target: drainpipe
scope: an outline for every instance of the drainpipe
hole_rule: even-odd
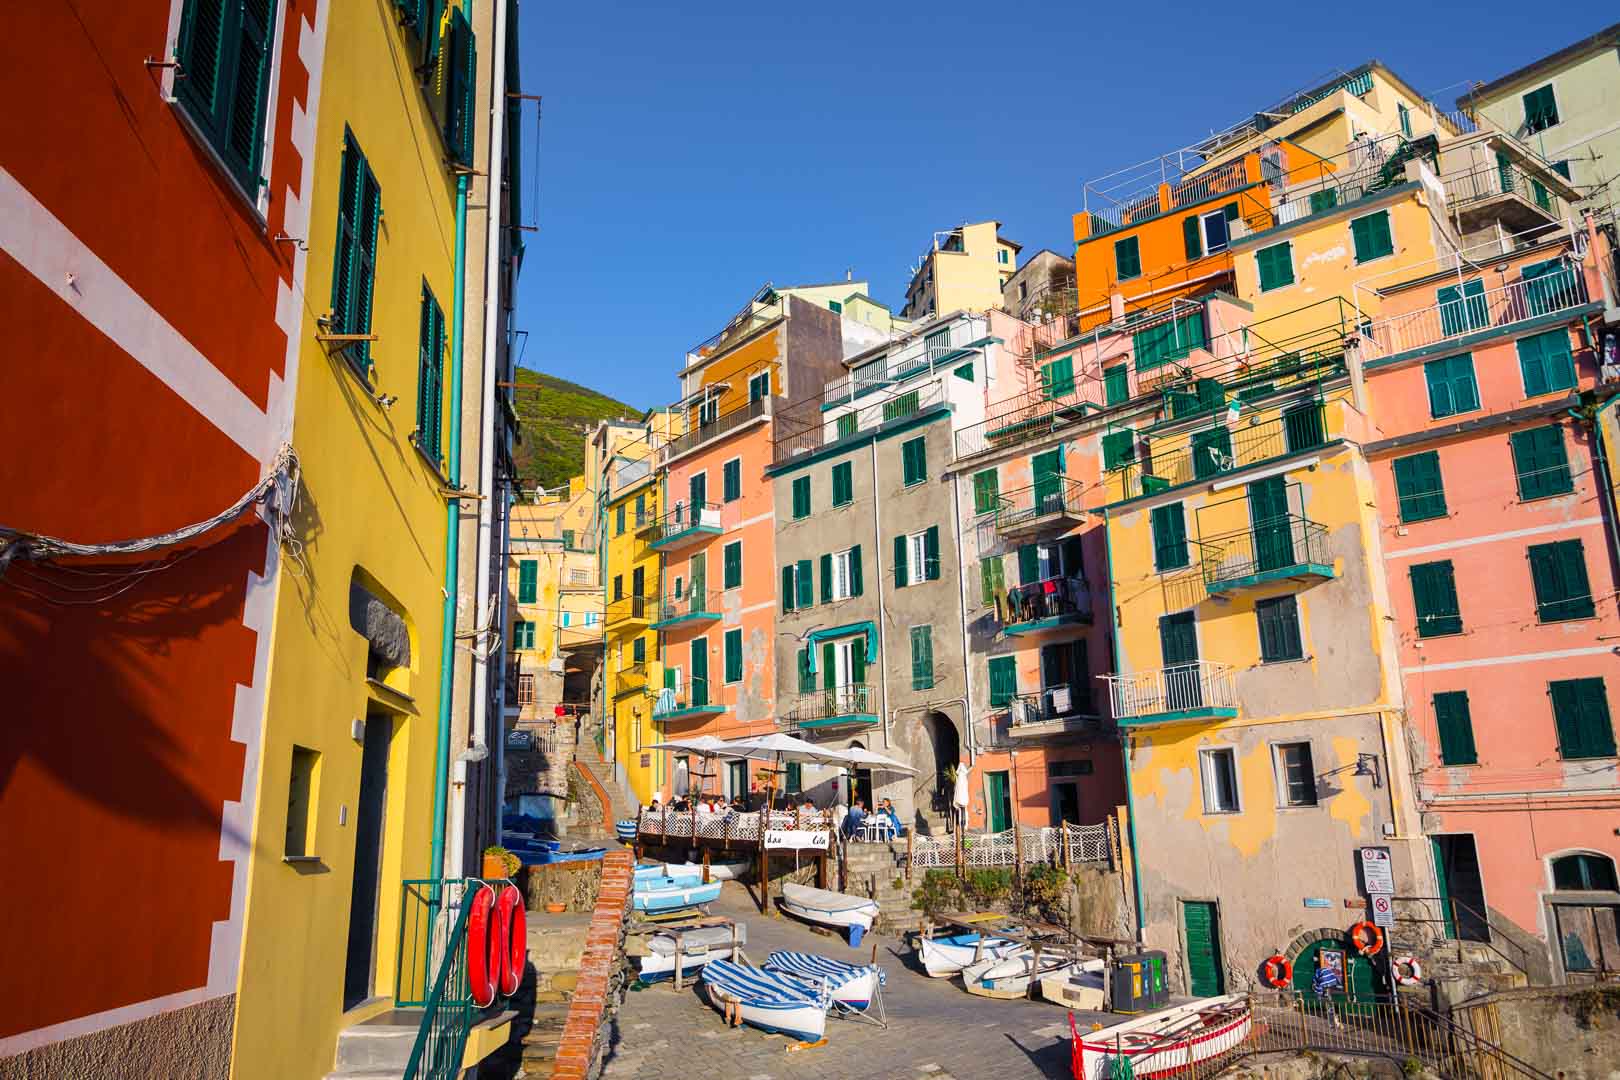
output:
[[[1145,908],[1138,849],[1133,787],[1131,777],[1131,735],[1121,732],[1122,761],[1126,786],[1127,834],[1131,860],[1131,869],[1135,914],[1135,934],[1138,947],[1144,943]],[[1108,621],[1113,657],[1117,669],[1120,657],[1116,611],[1110,586]],[[1108,529],[1109,515],[1105,507],[1104,514],[1105,553],[1109,583],[1113,583],[1111,534]],[[1117,731],[1119,717],[1114,717]]]
[[[972,666],[969,645],[970,638],[967,619],[966,586],[967,571],[962,555],[965,550],[964,533],[960,508],[960,476],[953,474],[951,481],[954,523],[955,524],[959,587],[959,619],[963,651],[964,675],[963,719],[969,756],[968,761],[970,769],[976,758],[977,748],[974,725],[970,705],[972,698]]]
[[[881,501],[878,491],[878,474],[876,458],[876,437],[870,441],[870,455],[874,517],[874,531],[875,541],[874,564],[877,570],[876,577],[878,600],[878,621],[880,642],[887,632],[887,622],[884,597],[882,563]],[[882,698],[884,747],[889,749],[892,744],[886,669],[888,649],[883,649],[885,655],[877,660]]]

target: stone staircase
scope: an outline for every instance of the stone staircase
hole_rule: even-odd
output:
[[[589,732],[582,732],[581,740],[574,748],[574,761],[590,773],[609,800],[609,825],[605,827],[591,815],[582,816],[576,829],[578,833],[600,839],[616,839],[610,823],[634,816],[640,806],[633,794],[617,780],[612,764],[603,760]]]
[[[423,1009],[393,1009],[345,1029],[339,1035],[333,1071],[326,1074],[325,1080],[402,1080],[422,1022]],[[475,1023],[474,1039],[478,1028],[502,1025],[513,1020],[517,1014],[508,1010],[488,1014]]]
[[[888,843],[852,843],[848,845],[846,879],[842,892],[877,900],[882,911],[874,930],[898,936],[920,927],[921,913],[911,908],[912,897],[910,885],[905,880],[904,863],[906,848],[903,841]]]

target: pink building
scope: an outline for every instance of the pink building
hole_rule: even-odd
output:
[[[1604,280],[1608,245],[1587,223],[1548,231],[1505,251],[1506,244],[1381,290],[1385,306],[1362,340],[1367,396],[1383,437],[1365,447],[1375,470],[1381,529],[1424,827],[1430,836],[1440,894],[1432,904],[1450,936],[1486,941],[1530,974],[1558,980],[1620,970],[1616,926],[1620,807],[1613,718],[1620,707],[1615,519],[1592,426],[1593,406],[1617,388],[1602,382],[1594,346],[1614,284]]]

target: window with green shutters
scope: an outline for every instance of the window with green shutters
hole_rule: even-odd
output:
[[[575,548],[575,530],[565,529],[562,532],[563,547],[567,550],[580,550]]]
[[[1478,762],[1472,727],[1467,691],[1451,691],[1433,694],[1433,702],[1440,745],[1440,759],[1442,764],[1448,766],[1474,765]]]
[[[1066,356],[1042,366],[1042,386],[1045,397],[1051,399],[1071,395],[1075,389],[1075,382],[1072,356]]]
[[[1135,457],[1135,434],[1133,430],[1127,429],[1106,434],[1101,439],[1104,470],[1113,470],[1121,468],[1133,461]]]
[[[912,690],[922,690],[931,689],[934,685],[931,625],[913,626],[910,633],[912,680]]]
[[[176,55],[180,66],[174,81],[174,96],[250,200],[257,206],[264,181],[260,174],[265,133],[269,73],[279,0],[185,0]]]
[[[1544,623],[1593,617],[1595,609],[1587,572],[1582,541],[1574,539],[1530,546],[1527,550],[1536,602],[1537,619]]]
[[[1189,261],[1201,258],[1203,254],[1202,233],[1202,228],[1199,214],[1183,218],[1184,246],[1186,257]]]
[[[1393,254],[1393,245],[1389,214],[1387,210],[1382,210],[1350,221],[1356,263],[1362,263]]]
[[[1437,451],[1429,451],[1396,459],[1392,463],[1397,495],[1399,516],[1403,524],[1447,516],[1447,509]]]
[[[813,693],[816,689],[816,679],[810,663],[811,657],[810,648],[806,646],[798,651],[798,684],[800,693]]]
[[[380,187],[352,133],[346,128],[341,166],[332,292],[332,319],[329,333],[363,335],[371,334],[373,300],[380,215]],[[363,378],[370,379],[370,341],[355,341],[341,348],[342,354]]]
[[[1413,591],[1418,635],[1425,638],[1460,633],[1463,627],[1459,608],[1452,563],[1447,560],[1413,565],[1409,571]]]
[[[1232,456],[1230,431],[1222,425],[1203,431],[1194,433],[1191,438],[1191,448],[1195,478],[1202,479],[1216,475],[1232,466]]]
[[[802,559],[797,561],[795,571],[797,595],[796,600],[796,607],[800,609],[808,609],[814,605],[814,591],[812,563],[810,559]]]
[[[1525,315],[1537,317],[1566,309],[1583,301],[1585,293],[1573,267],[1565,259],[1560,258],[1524,266],[1519,277],[1524,284]]]
[[[808,517],[811,512],[811,477],[805,476],[794,479],[791,486],[792,500],[792,516],[796,520]]]
[[[1124,403],[1129,399],[1128,374],[1127,364],[1118,364],[1104,369],[1103,376],[1105,404],[1111,406]]]
[[[1410,112],[1405,105],[1397,102],[1397,108],[1398,122],[1401,134],[1406,138],[1410,139],[1412,135],[1412,130]]]
[[[858,415],[854,411],[838,416],[836,420],[836,436],[840,439],[851,437],[858,432]]]
[[[1140,277],[1142,272],[1138,238],[1134,236],[1115,241],[1114,248],[1117,280],[1123,281]]]
[[[1532,134],[1537,133],[1557,124],[1559,119],[1553,87],[1550,83],[1522,96],[1525,118],[1524,122],[1527,133]]]
[[[1173,504],[1154,508],[1151,515],[1151,524],[1154,547],[1154,564],[1157,571],[1187,567],[1190,561],[1186,533],[1184,505],[1178,502]]]
[[[535,604],[537,600],[538,564],[536,560],[520,560],[519,599],[520,604]]]
[[[1441,287],[1437,291],[1437,302],[1439,306],[1443,334],[1447,336],[1459,335],[1486,328],[1490,325],[1482,280],[1474,279],[1458,285]]]
[[[632,642],[632,663],[640,665],[645,662],[646,656],[646,640],[642,637],[638,636]]]
[[[1573,480],[1570,471],[1561,427],[1557,423],[1513,433],[1510,440],[1520,500],[1527,501],[1570,493],[1573,489]]]
[[[742,629],[728,629],[723,636],[724,666],[724,678],[727,683],[739,682],[742,677],[743,664]]]
[[[975,473],[973,477],[974,504],[975,512],[981,514],[994,512],[998,508],[999,502],[998,472],[994,467]]]
[[[1007,706],[1017,694],[1017,680],[1016,659],[1012,657],[996,657],[988,660],[989,705],[992,709]]]
[[[1328,188],[1313,192],[1309,195],[1309,214],[1316,214],[1333,208],[1338,205],[1338,192],[1336,188]]]
[[[1031,543],[1020,546],[1017,553],[1017,557],[1019,572],[1019,584],[1024,585],[1032,585],[1042,580],[1040,552],[1040,545]]]
[[[1617,874],[1614,860],[1602,855],[1584,852],[1579,852],[1551,860],[1551,866],[1555,890],[1600,891],[1612,892],[1620,890],[1620,878]],[[1566,961],[1566,970],[1576,967]]]
[[[728,502],[739,500],[741,496],[741,464],[740,459],[732,459],[723,464],[723,501]]]
[[[1569,390],[1575,386],[1576,378],[1568,331],[1562,327],[1552,331],[1520,339],[1516,344],[1526,397],[1533,397],[1552,392]]]
[[[1257,601],[1255,607],[1259,633],[1261,659],[1264,664],[1303,659],[1303,653],[1296,598],[1291,594]]]
[[[443,311],[424,279],[422,287],[421,315],[419,337],[419,368],[416,441],[419,447],[435,462],[440,461],[442,452],[443,404],[443,370],[446,347],[446,326]]]
[[[981,587],[983,604],[991,604],[1004,594],[1006,588],[1005,584],[1003,560],[1001,556],[995,555],[981,558]]]
[[[1583,678],[1549,682],[1548,687],[1556,726],[1560,756],[1565,759],[1578,759],[1615,756],[1616,747],[1603,678]]]
[[[919,391],[912,391],[893,398],[885,402],[883,406],[883,418],[885,422],[914,414],[919,411],[920,405]]]
[[[1323,403],[1313,398],[1288,407],[1282,414],[1286,450],[1291,453],[1323,445],[1326,441]]]
[[[722,550],[723,558],[723,589],[729,589],[740,587],[742,583],[742,540],[725,544]]]
[[[452,12],[447,43],[448,68],[445,75],[443,135],[450,156],[457,164],[470,167],[473,162],[475,145],[476,99],[476,39],[462,7],[456,7]]]
[[[1481,407],[1471,355],[1465,354],[1429,361],[1424,366],[1431,416],[1437,419],[1475,410]]]
[[[1186,357],[1191,349],[1205,346],[1206,342],[1204,319],[1200,312],[1163,321],[1132,333],[1132,351],[1138,372],[1150,370],[1171,361]]]
[[[513,640],[514,647],[520,649],[533,649],[535,645],[535,623],[531,621],[521,620],[514,623]]]
[[[850,504],[853,500],[852,479],[852,463],[848,461],[834,464],[831,471],[832,497],[832,505],[836,507]]]
[[[1265,292],[1292,284],[1295,280],[1291,244],[1287,241],[1258,249],[1255,254],[1258,273],[1260,291]]]
[[[623,536],[626,526],[626,507],[622,504],[616,508],[615,515],[615,535]]]
[[[802,764],[795,762],[784,763],[784,791],[788,794],[799,794],[802,790]]]
[[[905,441],[902,446],[903,483],[908,486],[924,482],[927,478],[926,441],[924,437],[919,437]]]

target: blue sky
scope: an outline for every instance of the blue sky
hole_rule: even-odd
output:
[[[1271,8],[1205,4],[883,3],[794,10],[761,3],[544,3],[522,0],[523,90],[545,96],[538,148],[531,116],[525,124],[525,216],[534,224],[519,289],[517,326],[530,332],[523,363],[643,407],[672,401],[683,351],[716,330],[767,279],[779,285],[839,279],[850,267],[879,300],[899,309],[910,266],[938,229],[993,217],[1029,254],[1046,246],[1067,254],[1083,181],[1196,140],[1334,71],[1377,58],[1448,109],[1468,79],[1490,80],[1606,25],[1592,5],[1540,5],[1529,19],[1523,2],[1294,4]]]

